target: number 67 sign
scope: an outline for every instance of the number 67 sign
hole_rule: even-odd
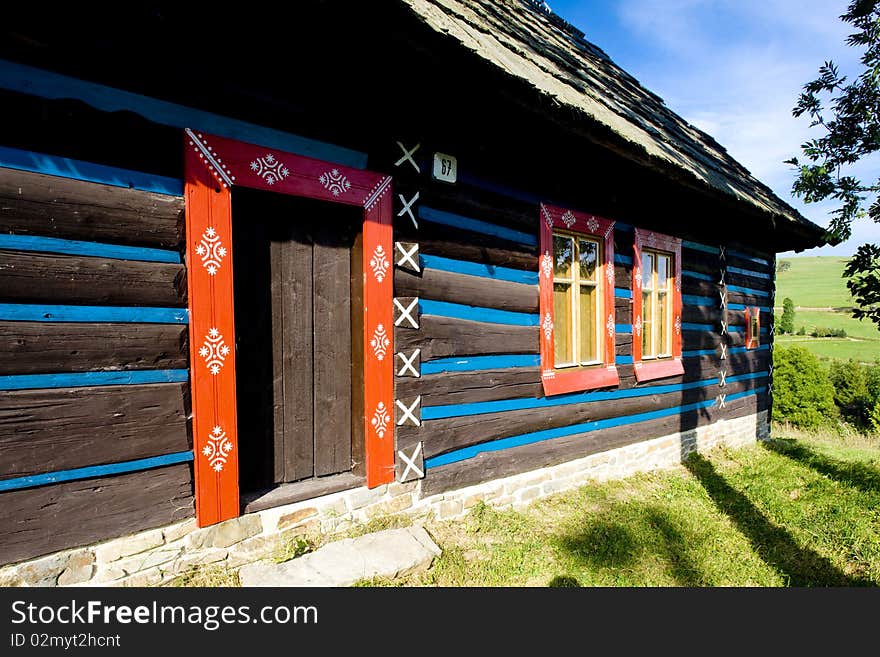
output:
[[[436,180],[449,183],[455,183],[457,179],[457,161],[455,157],[438,152],[434,154],[432,176]]]

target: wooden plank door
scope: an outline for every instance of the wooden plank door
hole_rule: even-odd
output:
[[[352,278],[356,280],[361,266],[353,254],[361,217],[350,208],[250,191],[242,195],[234,210],[236,261],[236,305],[237,355],[239,359],[238,394],[243,490],[256,490],[352,470],[352,382],[361,378],[352,375],[352,335],[362,327],[353,326],[352,297]]]

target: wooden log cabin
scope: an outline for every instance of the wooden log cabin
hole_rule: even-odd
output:
[[[0,458],[0,563],[11,564],[189,521],[192,531],[306,501],[347,498],[340,512],[356,518],[349,495],[380,491],[376,504],[405,492],[410,510],[512,477],[604,453],[611,461],[628,448],[674,437],[683,454],[706,434],[722,438],[733,420],[746,419],[752,439],[766,434],[771,399],[775,252],[822,244],[823,232],[756,180],[712,138],[680,118],[567,22],[526,0],[390,0],[356,3],[299,1],[290,20],[249,6],[220,13],[186,7],[115,7],[112,19],[86,6],[60,6],[51,15],[30,3],[7,9],[0,54]]]

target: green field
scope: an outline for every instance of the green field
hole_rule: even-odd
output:
[[[816,327],[845,330],[848,338],[813,338],[809,336],[785,335],[776,335],[776,343],[782,345],[801,344],[821,358],[854,359],[863,362],[873,362],[880,357],[880,332],[872,322],[853,319],[847,309],[854,304],[842,274],[847,258],[826,256],[822,257],[797,257],[781,259],[792,263],[788,270],[777,275],[776,314],[777,322],[781,313],[783,298],[790,297],[797,307],[811,308],[808,310],[796,310],[794,325],[796,331],[803,326],[808,334]]]

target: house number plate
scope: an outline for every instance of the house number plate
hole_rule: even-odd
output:
[[[451,183],[455,183],[457,179],[457,158],[440,152],[434,153],[432,177],[436,180]]]

